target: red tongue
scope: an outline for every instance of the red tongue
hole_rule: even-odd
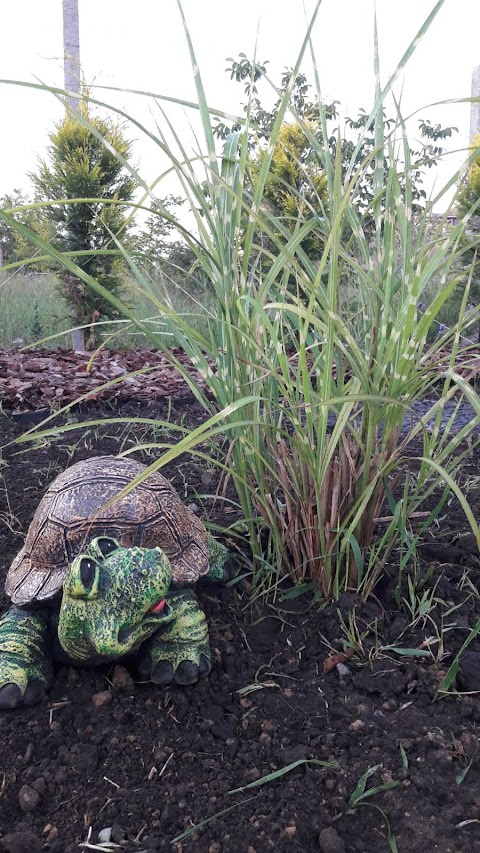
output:
[[[165,599],[162,599],[155,604],[150,608],[150,612],[155,613],[155,614],[160,613],[163,609],[165,605]]]

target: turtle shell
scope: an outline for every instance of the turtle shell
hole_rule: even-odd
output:
[[[207,534],[203,523],[185,507],[171,484],[158,472],[153,473],[110,506],[105,506],[146,469],[145,465],[128,458],[106,456],[92,458],[76,463],[55,479],[38,506],[28,532],[24,546],[11,564],[6,581],[6,592],[14,604],[20,605],[52,598],[61,589],[71,561],[85,549],[93,538],[104,535],[117,539],[124,547],[138,546],[147,548],[160,547],[170,559],[174,584],[192,584],[209,570]]]

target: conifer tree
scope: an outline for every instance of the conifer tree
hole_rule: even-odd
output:
[[[120,202],[129,202],[133,196],[135,183],[116,155],[127,160],[131,152],[131,143],[125,138],[122,127],[111,120],[90,115],[84,100],[80,105],[77,113],[68,113],[51,133],[47,159],[40,161],[37,173],[30,175],[38,201],[58,202],[45,207],[44,216],[54,228],[53,246],[60,251],[73,252],[73,261],[111,293],[118,293],[122,286],[122,261],[118,254],[112,235],[118,235],[124,241],[127,236],[127,207]],[[69,271],[59,269],[60,293],[70,306],[72,320],[76,326],[97,321],[117,317],[116,310],[107,299],[100,296]],[[76,251],[89,253],[76,256]],[[69,203],[69,199],[83,199]]]

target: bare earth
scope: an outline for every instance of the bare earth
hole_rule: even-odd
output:
[[[479,555],[460,509],[452,501],[423,551],[418,570],[428,590],[436,585],[437,604],[429,616],[412,627],[395,600],[395,560],[371,601],[363,605],[353,594],[323,609],[306,594],[291,600],[287,583],[276,601],[251,603],[245,581],[228,589],[203,585],[198,591],[210,624],[214,664],[211,675],[194,687],[161,689],[138,682],[135,669],[58,667],[48,698],[36,707],[0,715],[0,851],[70,853],[86,841],[97,845],[99,831],[111,828],[111,846],[92,848],[116,851],[190,851],[194,853],[258,853],[271,850],[340,853],[388,851],[458,853],[480,849],[480,700],[480,652],[478,639],[469,648],[455,686],[471,695],[437,696],[437,685],[469,632],[480,620],[480,601],[473,585],[479,584]],[[0,483],[0,544],[2,580],[20,546],[39,500],[54,477],[72,463],[92,455],[117,453],[149,437],[143,426],[108,423],[114,416],[152,417],[196,427],[204,418],[185,384],[158,358],[153,376],[128,384],[74,412],[78,422],[102,415],[107,423],[29,445],[11,444],[31,424],[12,419],[11,413],[28,412],[69,401],[72,387],[85,394],[110,377],[99,365],[89,374],[63,352],[56,361],[52,353],[40,353],[46,367],[20,371],[17,354],[0,354],[1,432]],[[186,501],[195,501],[202,515],[225,525],[233,516],[212,500],[218,479],[215,470],[194,459],[183,459],[164,471]],[[333,653],[344,649],[337,607],[346,623],[354,610],[359,633],[358,650],[339,667],[325,663]],[[478,519],[480,515],[478,458],[474,455],[463,468],[462,480]],[[355,803],[360,778],[371,768],[365,789],[382,789]],[[286,767],[288,771],[255,787],[254,783]],[[120,370],[135,370],[136,359],[130,364],[117,362]],[[426,656],[400,654],[398,649],[427,652]],[[444,647],[437,643],[442,623]]]

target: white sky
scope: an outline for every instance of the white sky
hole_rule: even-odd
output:
[[[195,99],[190,62],[176,0],[79,0],[81,62],[86,83],[137,89],[189,99]],[[226,58],[242,51],[252,57],[259,23],[258,59],[270,59],[269,72],[276,82],[283,67],[294,63],[306,29],[303,0],[184,0],[183,4],[210,104],[228,112],[238,112],[244,90],[225,73]],[[447,0],[407,68],[402,99],[404,114],[436,101],[470,95],[472,68],[480,63],[480,0]],[[344,112],[352,115],[358,106],[370,107],[373,96],[373,0],[323,0],[313,37],[324,97],[339,99]],[[35,77],[48,84],[63,86],[62,0],[17,0],[2,4],[2,46],[0,52],[0,78],[34,81]],[[0,196],[16,187],[29,191],[27,172],[35,169],[37,157],[45,152],[49,132],[62,114],[62,107],[53,95],[0,84],[0,101],[3,131],[0,135]],[[434,4],[434,0],[377,0],[382,77],[385,81]],[[453,147],[460,148],[468,144],[469,104],[419,112],[433,121],[458,126],[461,132],[454,140]],[[123,93],[91,92],[121,106],[153,127],[152,108],[145,100]],[[144,177],[150,181],[164,168],[156,152],[136,137],[135,158]],[[441,175],[441,184],[462,160],[459,154]],[[304,0],[308,12],[313,9],[313,0]],[[175,119],[185,127],[183,117]]]

